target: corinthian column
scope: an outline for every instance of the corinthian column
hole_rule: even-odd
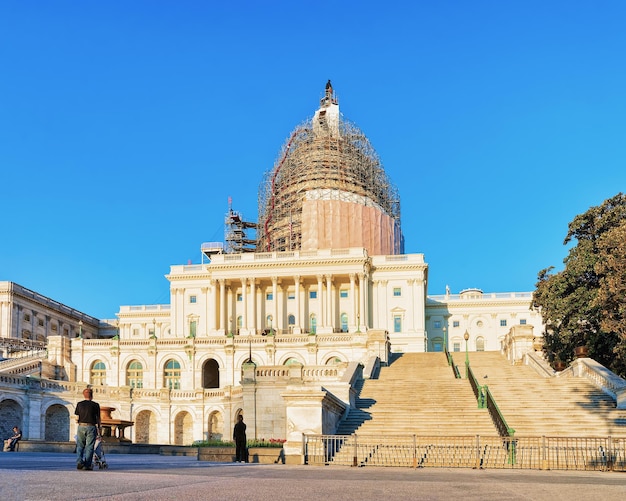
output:
[[[278,277],[274,276],[272,279],[272,287],[273,309],[273,316],[272,327],[276,333],[279,326],[278,321]]]
[[[242,290],[242,325],[241,327],[243,331],[247,331],[248,326],[247,319],[248,314],[247,309],[247,303],[248,305],[247,296],[247,278],[241,278]]]
[[[318,310],[317,314],[318,322],[318,327],[324,327],[324,311],[323,296],[324,298],[323,291],[323,275],[317,275],[317,292],[318,298],[317,296]]]
[[[256,281],[253,277],[250,280],[250,289],[251,311],[251,324],[252,334],[256,334],[257,330],[257,326],[256,303],[257,303],[256,296]]]
[[[299,334],[302,332],[301,315],[301,306],[300,287],[300,283],[301,279],[299,275],[294,276],[295,286],[295,302],[296,300],[295,317],[294,334]]]

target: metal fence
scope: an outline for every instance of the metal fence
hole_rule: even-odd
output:
[[[516,437],[478,436],[434,437],[412,435],[379,437],[359,435],[304,435],[305,464],[317,465],[372,466],[463,468],[475,468],[568,470],[626,471],[626,438],[604,437]]]

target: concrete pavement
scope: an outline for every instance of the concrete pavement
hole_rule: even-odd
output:
[[[626,500],[626,473],[513,470],[427,469],[382,468],[368,467],[364,468],[215,463],[198,461],[193,457],[128,454],[107,454],[108,470],[76,471],[74,454],[17,452],[0,454],[0,497],[1,501],[76,500],[122,501],[199,500],[253,500],[257,501],[306,500],[376,500],[391,501],[408,499],[439,500],[532,500],[569,501],[583,499]]]

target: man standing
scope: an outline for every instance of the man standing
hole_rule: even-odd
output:
[[[236,450],[236,462],[247,462],[246,434],[246,425],[243,421],[243,416],[239,414],[237,422],[234,427],[233,436],[235,442]]]
[[[78,415],[78,422],[77,443],[76,447],[77,453],[77,469],[93,470],[92,462],[96,437],[100,435],[101,427],[100,408],[99,404],[93,401],[93,390],[87,387],[83,392],[84,400],[79,402],[76,406],[75,415]]]

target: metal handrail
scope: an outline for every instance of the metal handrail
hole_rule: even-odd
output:
[[[473,372],[470,366],[468,364],[468,378],[473,391],[478,403],[479,408],[487,408],[499,434],[503,437],[514,437],[515,430],[509,427],[493,396],[490,391],[487,385],[480,385]]]
[[[487,385],[483,385],[483,390],[485,394],[486,406],[493,421],[500,435],[504,437],[513,437],[515,432],[513,428],[509,427],[505,419],[495,401]]]
[[[460,379],[461,377],[460,372],[458,368],[459,367],[454,364],[453,356],[449,351],[446,346],[444,349],[448,365],[449,366],[451,367],[455,378]]]

